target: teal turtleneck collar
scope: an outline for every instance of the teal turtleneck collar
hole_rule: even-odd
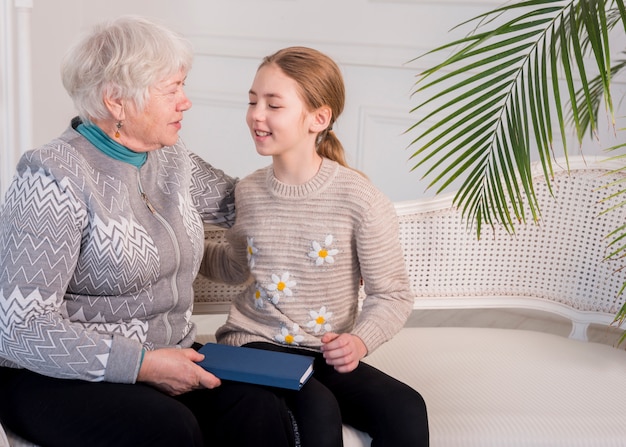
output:
[[[139,168],[144,164],[147,158],[147,153],[141,153],[135,152],[113,140],[96,125],[82,123],[75,129],[97,148],[107,155],[117,160],[125,162]]]

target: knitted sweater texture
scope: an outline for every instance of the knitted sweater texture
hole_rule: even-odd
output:
[[[370,353],[394,335],[404,324],[412,308],[413,298],[398,237],[397,217],[392,203],[363,176],[325,158],[317,175],[305,184],[293,186],[282,183],[274,177],[271,166],[257,171],[241,181],[236,188],[237,221],[226,235],[228,244],[207,245],[202,272],[227,282],[243,281],[251,273],[253,280],[249,288],[234,301],[226,323],[216,333],[219,342],[237,346],[257,340],[318,350],[325,332],[351,333],[360,337]],[[358,298],[361,279],[364,283],[365,296],[360,312]]]
[[[196,330],[190,319],[193,302],[192,283],[201,262],[203,242],[203,221],[226,225],[234,218],[234,180],[185,149],[182,143],[150,152],[145,163],[141,168],[110,158],[93,146],[70,126],[60,138],[22,156],[0,212],[0,366],[27,368],[42,374],[63,378],[130,383],[136,381],[142,350],[171,346],[190,347]]]

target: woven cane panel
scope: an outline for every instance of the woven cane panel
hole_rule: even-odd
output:
[[[199,274],[193,284],[194,292],[194,300],[195,304],[199,304],[203,311],[207,309],[206,304],[215,305],[215,312],[222,312],[231,303],[235,296],[244,290],[247,284],[235,285],[220,283],[209,280],[206,276]],[[205,226],[205,240],[212,242],[223,243],[225,231],[223,228],[214,226]]]
[[[625,179],[623,175],[615,174],[611,177],[601,170],[582,169],[557,174],[552,183],[553,197],[541,178],[536,181],[535,190],[542,213],[537,223],[533,223],[530,214],[526,209],[527,223],[517,225],[515,235],[509,235],[501,226],[494,229],[485,228],[481,239],[477,240],[475,231],[468,228],[459,211],[449,207],[433,211],[399,212],[400,240],[404,250],[407,268],[416,297],[533,297],[560,303],[581,311],[617,312],[625,298],[617,298],[618,291],[626,281],[626,269],[620,270],[620,262],[605,260],[609,233],[626,222],[626,209],[618,209],[602,215],[609,205],[601,201],[619,189],[619,185],[606,187],[612,180]],[[204,310],[223,312],[235,296],[246,288],[245,284],[236,286],[212,282],[200,274],[194,283],[195,301]],[[223,240],[224,229],[209,226],[204,237],[220,244]]]
[[[449,209],[424,213],[416,213],[399,216],[401,240],[412,285],[417,297],[504,296],[533,296],[565,304],[578,310],[616,313],[624,299],[616,299],[619,290],[626,280],[626,271],[619,271],[619,262],[604,260],[608,241],[603,238],[626,221],[625,211],[619,209],[606,214],[600,214],[608,205],[600,202],[618,187],[601,188],[612,180],[602,170],[578,170],[558,174],[552,183],[554,198],[544,183],[538,180],[535,187],[542,214],[535,225],[527,210],[527,224],[518,224],[515,235],[511,235],[501,228],[484,230],[481,239],[477,240],[475,231],[468,229],[457,210]]]

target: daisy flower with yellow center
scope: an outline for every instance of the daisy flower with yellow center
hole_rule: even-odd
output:
[[[258,247],[257,249],[254,245],[254,238],[252,237],[247,237],[247,258],[249,267],[252,268],[255,266],[255,256],[258,252]]]
[[[275,336],[275,340],[283,344],[298,346],[300,342],[304,341],[304,336],[299,334],[300,328],[298,324],[294,323],[292,327],[291,332],[287,327],[283,326],[280,331],[280,333]]]
[[[326,306],[322,306],[319,311],[320,312],[312,310],[309,313],[312,319],[307,324],[307,328],[313,328],[314,333],[319,333],[322,329],[326,332],[331,331],[331,325],[327,322],[332,316],[332,312],[327,312]]]
[[[320,266],[325,263],[330,264],[334,263],[334,257],[338,254],[339,250],[331,247],[333,243],[333,235],[327,235],[324,242],[323,246],[317,241],[312,241],[312,250],[308,254],[309,258],[315,259],[316,266]]]
[[[268,292],[272,297],[272,303],[277,304],[282,296],[290,297],[293,296],[292,288],[296,286],[296,282],[290,279],[290,272],[284,272],[280,277],[276,274],[272,274],[271,277],[272,282],[266,287]]]
[[[265,300],[267,300],[268,297],[266,291],[261,286],[257,284],[256,288],[255,286],[253,297],[256,309],[257,308],[263,308]]]

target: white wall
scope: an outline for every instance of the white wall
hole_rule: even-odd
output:
[[[0,0],[0,7],[0,185],[0,197],[4,196],[6,186],[13,173],[13,168],[19,158],[20,154],[32,146],[32,115],[31,48],[30,44],[32,35],[30,23],[32,6],[32,0]]]
[[[33,0],[32,18],[33,90],[33,145],[39,145],[58,135],[68,124],[74,110],[62,87],[59,77],[59,63],[64,52],[80,33],[97,21],[123,14],[141,14],[160,20],[188,36],[195,46],[196,59],[188,80],[188,93],[195,106],[185,115],[182,134],[189,147],[210,162],[234,175],[242,176],[270,161],[257,156],[244,122],[248,91],[257,66],[263,56],[285,46],[299,44],[316,47],[336,59],[343,70],[347,88],[347,106],[335,129],[347,150],[350,163],[367,174],[393,201],[433,195],[419,179],[422,172],[410,172],[408,144],[415,135],[403,133],[418,118],[408,112],[415,105],[410,96],[415,76],[433,61],[427,58],[414,63],[409,60],[456,36],[448,31],[454,26],[499,4],[499,0],[482,1],[456,0],[222,0],[110,0],[103,2],[75,0]]]
[[[0,180],[7,178],[11,175],[13,159],[9,151],[13,151],[15,146],[14,140],[15,130],[12,118],[14,115],[14,99],[12,95],[14,74],[13,67],[13,50],[12,52],[13,38],[12,19],[13,5],[7,0],[0,1],[0,120],[0,149],[7,154],[2,156],[0,166]],[[0,195],[4,192],[4,181],[0,185]]]

